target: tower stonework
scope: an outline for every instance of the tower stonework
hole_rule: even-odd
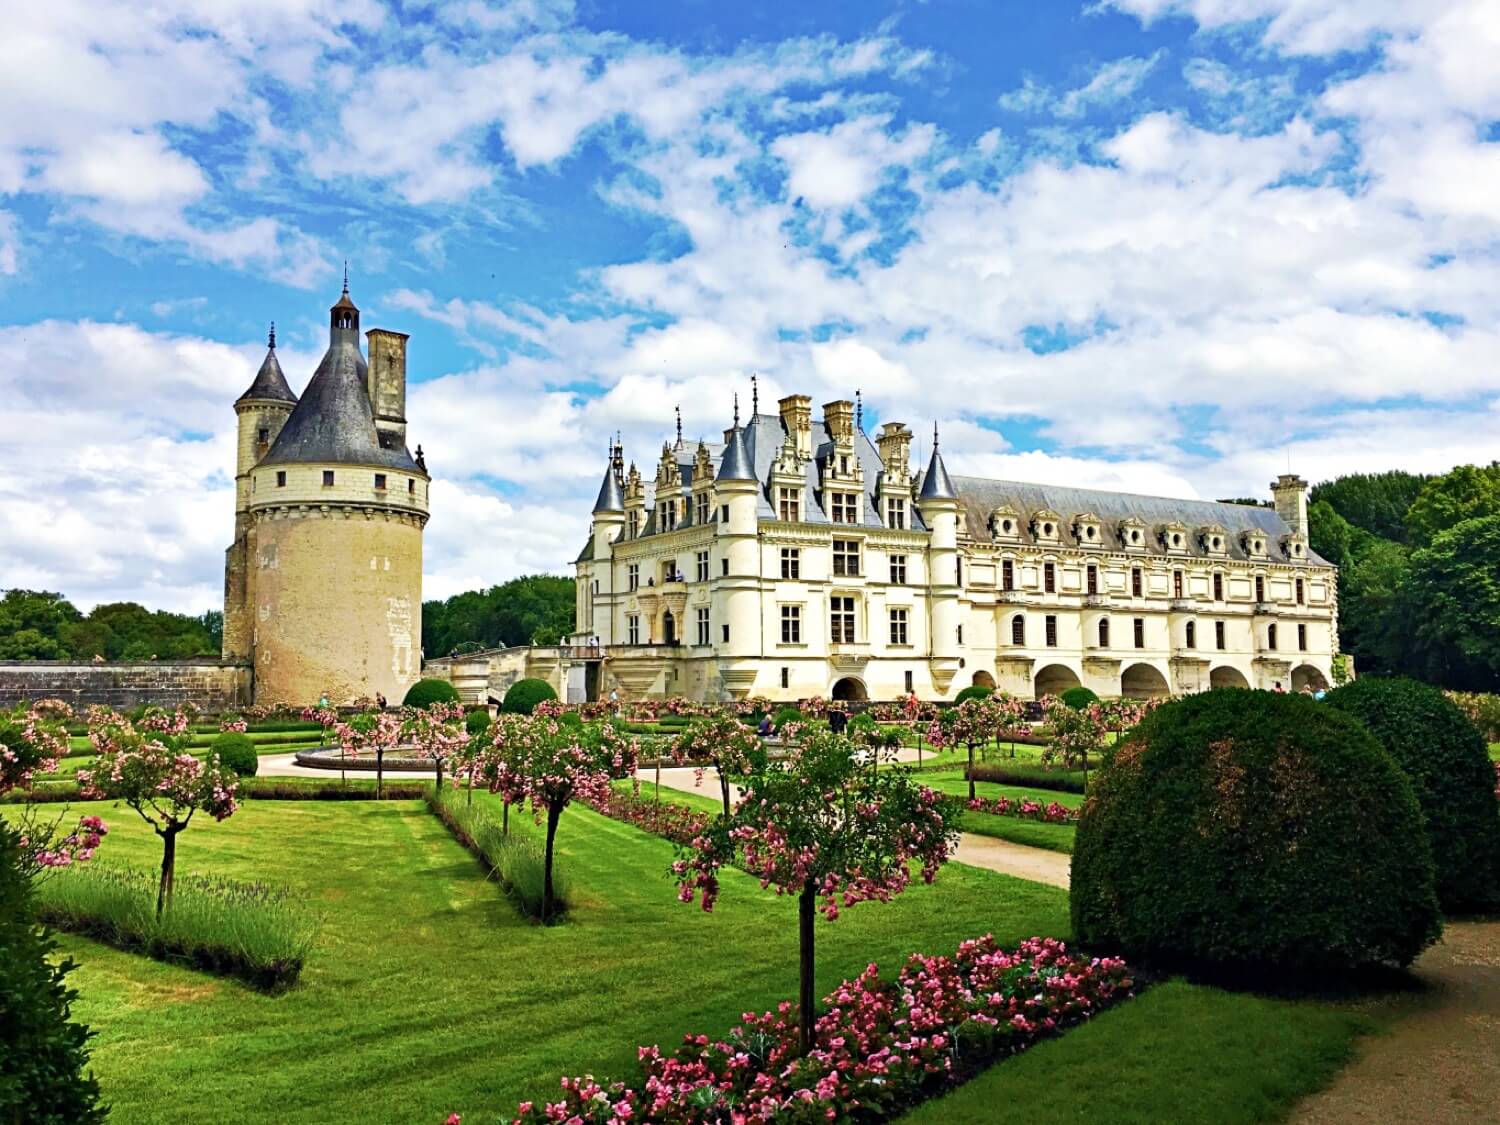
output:
[[[241,396],[235,542],[226,559],[225,657],[248,660],[253,665],[255,701],[306,705],[325,697],[336,705],[381,694],[397,702],[420,673],[422,535],[428,516],[429,477],[421,459],[412,457],[405,444],[405,334],[377,330],[369,332],[372,363],[367,364],[359,346],[359,314],[346,289],[330,311],[330,344],[301,398],[273,396],[280,418],[266,414],[264,394]]]

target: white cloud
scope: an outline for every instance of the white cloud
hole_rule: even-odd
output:
[[[853,206],[874,190],[887,167],[908,165],[926,155],[932,145],[936,131],[930,126],[915,126],[896,136],[889,129],[889,117],[863,117],[841,123],[824,132],[794,134],[778,138],[771,146],[772,153],[786,162],[789,172],[789,196],[800,197],[813,208],[843,208]]]
[[[1124,101],[1136,92],[1165,55],[1165,50],[1158,50],[1148,57],[1128,56],[1099,65],[1086,83],[1058,94],[1028,75],[1021,86],[1000,96],[996,103],[1005,111],[1028,114],[1038,114],[1050,111],[1066,118],[1076,118],[1096,107]]]

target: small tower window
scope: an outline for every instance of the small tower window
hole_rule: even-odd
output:
[[[1191,649],[1196,648],[1196,625],[1193,621],[1186,622],[1185,635],[1185,640],[1186,648]]]
[[[268,443],[269,439],[269,430],[265,427],[258,428],[257,437],[258,443],[264,445]]]
[[[333,470],[324,470],[322,476],[323,487],[330,487],[334,485],[335,481],[335,474]]]
[[[276,485],[278,488],[285,487],[286,483],[286,471],[276,471]]]
[[[415,493],[415,479],[408,479],[408,490],[409,494],[414,495]]]
[[[387,474],[381,473],[377,473],[374,477],[374,486],[376,490],[383,491],[387,489]]]

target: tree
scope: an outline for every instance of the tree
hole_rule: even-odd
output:
[[[377,800],[383,799],[383,761],[385,754],[399,744],[404,718],[398,713],[372,709],[335,724],[334,734],[343,750],[357,759],[361,753],[374,753],[377,766]]]
[[[486,591],[469,591],[442,601],[427,601],[423,607],[423,647],[431,655],[448,654],[459,644],[472,642],[487,646],[555,643],[574,628],[575,585],[572,579],[549,575],[521,576]]]
[[[1471,519],[1500,515],[1500,462],[1492,462],[1489,466],[1481,467],[1470,465],[1458,466],[1448,473],[1427,482],[1407,512],[1406,521],[1413,542],[1421,545],[1430,544],[1438,534]]]
[[[1315,485],[1310,492],[1310,505],[1326,504],[1351,525],[1373,536],[1401,543],[1408,542],[1407,512],[1431,476],[1398,470],[1371,474],[1349,474]],[[1327,558],[1333,558],[1314,545],[1314,549]]]
[[[54,772],[60,759],[66,755],[68,744],[65,722],[72,717],[71,707],[59,700],[44,700],[30,706],[22,705],[0,713],[0,796],[14,790],[30,791],[36,776]],[[21,873],[32,880],[40,873],[90,859],[108,830],[103,819],[92,815],[82,816],[72,830],[63,830],[66,813],[44,824],[28,796],[15,825],[22,854],[15,860]]]
[[[1110,724],[1110,712],[1098,701],[1081,708],[1075,708],[1059,697],[1048,696],[1044,703],[1047,724],[1051,731],[1051,744],[1044,753],[1044,759],[1051,754],[1060,753],[1067,765],[1081,764],[1086,791],[1088,778],[1088,757],[1091,752],[1097,756],[1105,744]]]
[[[1429,676],[1451,686],[1492,691],[1500,687],[1500,515],[1465,521],[1437,535],[1429,547],[1414,552],[1411,562],[1411,587],[1415,610],[1415,633],[1427,651]]]
[[[707,765],[711,764],[716,769],[721,789],[724,818],[731,816],[731,777],[745,777],[763,766],[767,757],[764,745],[758,735],[736,717],[727,713],[703,717],[692,722],[673,742],[672,751],[677,760],[690,762],[697,766],[697,779],[700,785]]]
[[[187,717],[181,712],[171,716],[149,711],[140,723],[145,730],[160,737],[148,737],[122,716],[98,708],[90,714],[89,737],[98,755],[93,768],[77,774],[84,796],[122,800],[148,823],[164,843],[156,912],[159,917],[171,902],[175,872],[176,839],[200,809],[220,822],[236,811],[237,775],[212,758],[205,762],[178,748],[186,742]]]
[[[636,767],[636,744],[623,737],[611,721],[574,726],[560,724],[554,716],[511,716],[496,724],[495,754],[484,770],[492,791],[500,794],[507,804],[528,800],[537,816],[545,814],[544,882],[541,921],[545,924],[555,915],[554,858],[556,832],[563,812],[575,798],[601,802],[609,797],[611,778],[633,775]]]
[[[987,697],[983,699],[970,699],[941,712],[928,727],[928,741],[938,748],[948,745],[966,745],[968,750],[968,767],[966,771],[969,788],[969,801],[976,798],[975,782],[973,775],[975,746],[987,743],[1001,721],[996,710]]]
[[[910,771],[900,766],[877,772],[861,768],[856,746],[844,736],[809,730],[793,753],[758,770],[746,780],[744,798],[731,817],[719,820],[673,863],[681,901],[690,903],[700,896],[704,910],[711,910],[719,892],[718,871],[737,860],[766,887],[798,897],[800,962],[799,1035],[802,1054],[812,1048],[814,1018],[814,915],[821,911],[829,922],[836,920],[841,909],[868,900],[887,901],[910,884],[912,864],[919,864],[923,881],[930,883],[958,842],[959,801],[916,784]]]
[[[435,788],[441,789],[443,762],[463,754],[470,738],[464,723],[465,713],[461,704],[439,702],[423,707],[406,707],[402,709],[401,737],[410,743],[418,756],[434,762],[436,773]]]

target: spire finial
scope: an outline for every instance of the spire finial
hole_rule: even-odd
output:
[[[933,427],[934,441],[933,449],[935,453],[938,449],[939,443],[938,424],[935,419]]]
[[[740,427],[740,421],[738,395],[737,390],[733,396],[733,420],[734,428],[737,429]]]
[[[754,372],[751,377],[752,393],[752,421],[758,414],[758,376]]]
[[[682,433],[682,420],[680,404],[675,407],[676,425],[676,448],[681,448],[683,444]]]
[[[856,428],[858,432],[863,433],[863,414],[862,393],[860,389],[856,389]]]
[[[346,296],[349,290],[348,279],[348,264],[347,259],[344,260],[343,279],[343,292]]]
[[[268,338],[268,345],[269,349],[274,351],[276,344],[275,324],[273,319],[270,323]]]

